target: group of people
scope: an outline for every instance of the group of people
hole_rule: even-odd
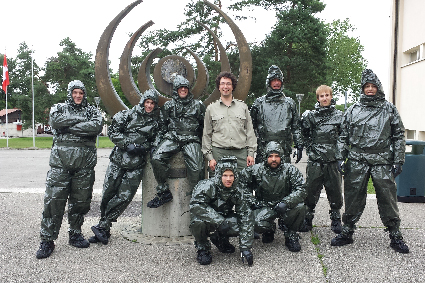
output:
[[[54,135],[41,224],[41,243],[35,257],[44,259],[53,253],[66,205],[68,200],[69,244],[79,248],[87,248],[92,243],[108,244],[112,225],[131,202],[141,182],[144,168],[149,153],[157,185],[155,197],[146,204],[151,209],[157,208],[173,200],[167,181],[170,166],[169,161],[174,154],[182,151],[192,196],[190,202],[190,230],[195,239],[198,261],[202,266],[212,263],[211,242],[223,253],[234,253],[236,249],[229,241],[229,237],[238,236],[242,261],[253,265],[252,244],[259,237],[265,244],[273,242],[277,228],[284,233],[286,247],[293,252],[301,251],[298,233],[312,230],[315,208],[324,185],[330,206],[331,230],[338,235],[330,242],[333,247],[352,243],[356,224],[365,208],[368,179],[372,177],[381,218],[389,233],[391,248],[404,254],[410,252],[401,234],[394,178],[401,173],[405,149],[404,128],[396,108],[385,100],[380,81],[372,71],[367,68],[362,75],[362,91],[359,102],[352,105],[344,114],[335,108],[331,88],[324,85],[317,87],[315,110],[307,111],[299,118],[294,100],[283,93],[284,78],[280,69],[274,65],[269,68],[266,81],[267,93],[256,100],[250,110],[244,102],[234,98],[233,93],[237,86],[237,78],[231,72],[221,72],[216,79],[216,86],[220,93],[220,98],[206,107],[191,94],[188,80],[178,74],[173,80],[173,98],[158,108],[158,92],[153,89],[145,91],[138,105],[114,115],[107,134],[114,144],[104,182],[99,224],[91,227],[94,235],[86,241],[81,232],[84,216],[89,211],[93,188],[96,159],[95,139],[102,129],[102,116],[96,108],[87,104],[85,86],[79,81],[72,81],[68,86],[68,101],[53,106],[50,113],[50,122]],[[305,147],[308,157],[306,177],[291,163],[292,145],[295,149],[296,164],[300,161]],[[341,175],[344,175],[345,213],[340,217],[343,203]],[[209,178],[205,178],[205,160],[208,161]]]

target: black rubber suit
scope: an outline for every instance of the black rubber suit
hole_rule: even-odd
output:
[[[143,172],[146,162],[146,153],[149,153],[157,136],[159,124],[158,94],[156,90],[150,89],[143,94],[139,104],[128,110],[121,111],[115,114],[111,125],[108,131],[108,135],[110,139],[115,145],[109,157],[110,162],[106,172],[103,188],[103,195],[100,208],[101,212],[101,218],[98,226],[107,231],[128,206],[136,193],[143,176]],[[151,99],[155,103],[155,107],[153,111],[149,113],[145,112],[144,103],[147,99]]]
[[[173,82],[173,96],[172,100],[166,102],[161,109],[159,134],[161,137],[161,141],[154,153],[152,157],[152,164],[155,177],[158,183],[157,190],[157,195],[159,196],[170,189],[166,183],[169,173],[169,161],[175,153],[182,151],[184,156],[189,184],[191,190],[200,180],[204,179],[204,164],[203,155],[201,149],[201,141],[205,111],[205,107],[203,103],[198,100],[193,98],[193,94],[189,92],[186,98],[180,98],[177,91],[182,86],[189,88],[189,84],[188,80],[178,74]]]
[[[304,200],[307,207],[306,219],[308,223],[311,223],[314,216],[314,210],[319,199],[321,191],[324,185],[326,191],[327,197],[331,208],[329,212],[331,220],[341,220],[340,209],[342,208],[343,202],[341,183],[341,175],[338,169],[338,163],[336,158],[337,146],[337,140],[339,136],[343,113],[335,108],[335,102],[332,98],[330,106],[321,106],[317,102],[315,106],[315,110],[304,112],[301,119],[301,126],[304,144],[308,156],[306,185],[307,193],[307,198]]]
[[[337,159],[343,161],[348,158],[345,167],[344,185],[345,211],[342,218],[344,223],[343,234],[352,234],[364,210],[366,203],[368,181],[371,176],[376,192],[376,196],[381,220],[390,232],[390,239],[403,239],[399,229],[400,219],[397,205],[396,188],[393,169],[398,166],[400,170],[405,158],[405,141],[404,134],[405,130],[399,114],[395,106],[386,100],[378,77],[371,70],[365,69],[362,75],[362,93],[360,97],[360,101],[352,105],[345,113],[342,125],[342,132],[338,140],[338,150]],[[375,95],[367,96],[364,92],[364,86],[368,83],[374,84],[378,90]]]
[[[300,155],[302,152],[302,140],[299,121],[300,121],[295,102],[292,98],[286,97],[283,91],[283,75],[280,69],[273,64],[269,69],[266,81],[267,94],[256,99],[250,110],[253,125],[257,138],[257,142],[258,146],[257,151],[256,163],[260,163],[264,161],[264,150],[268,142],[275,141],[279,143],[284,151],[283,158],[285,162],[290,163],[290,156],[292,152],[292,142],[294,142],[296,148],[300,150]],[[282,88],[278,90],[273,90],[270,86],[271,81],[276,78],[282,82]]]
[[[49,161],[50,169],[47,174],[43,216],[41,223],[41,230],[40,234],[42,241],[49,241],[56,240],[60,229],[67,201],[68,207],[69,235],[81,234],[81,227],[84,221],[84,215],[89,211],[95,177],[94,168],[97,162],[96,136],[102,131],[103,119],[99,110],[94,106],[88,104],[86,90],[82,82],[76,80],[70,82],[68,86],[68,100],[64,103],[55,104],[50,111],[50,124],[53,134],[53,144]],[[72,91],[77,88],[84,91],[84,96],[81,104],[76,104],[72,97]]]
[[[275,219],[279,217],[279,226],[284,232],[286,241],[294,240],[298,241],[299,236],[297,232],[304,220],[306,209],[304,202],[306,195],[303,176],[301,172],[293,165],[286,163],[281,159],[280,165],[276,168],[271,168],[267,162],[267,158],[270,154],[275,153],[282,157],[283,153],[281,146],[276,142],[273,141],[268,143],[265,149],[265,156],[262,162],[246,168],[241,172],[240,177],[241,185],[250,201],[251,205],[255,210],[253,210],[255,219],[255,232],[259,233],[263,233],[263,242],[265,243],[273,241],[276,228]],[[285,203],[287,209],[283,215],[276,210],[276,206],[281,203]]]
[[[201,250],[207,251],[211,250],[211,245],[208,236],[221,252],[229,253],[234,252],[234,248],[226,251],[226,246],[222,250],[221,242],[223,237],[227,245],[231,245],[228,241],[229,236],[234,237],[239,235],[239,247],[241,252],[248,251],[252,248],[254,236],[254,224],[252,212],[248,201],[244,197],[243,191],[238,185],[237,161],[236,157],[229,157],[227,161],[225,156],[217,162],[217,164],[214,177],[200,181],[194,189],[192,195],[190,203],[190,210],[191,218],[190,229],[192,234],[195,238],[195,245],[199,252]],[[226,170],[230,170],[235,174],[235,179],[232,186],[228,188],[224,186],[221,177]],[[228,229],[225,235],[216,235],[219,230],[219,226],[226,222]],[[210,234],[215,231],[213,235]]]

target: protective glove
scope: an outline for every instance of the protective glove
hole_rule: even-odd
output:
[[[150,152],[150,158],[152,159],[154,151],[155,152],[157,148],[158,147],[153,146],[155,147],[151,147]]]
[[[252,203],[250,207],[252,211],[253,210],[254,210],[262,208],[262,206],[260,206],[260,205],[256,203]]]
[[[395,179],[402,171],[402,164],[398,163],[394,164],[393,164],[392,168],[392,172]]]
[[[63,127],[65,128],[57,129],[57,133],[62,134],[70,133],[69,127]]]
[[[286,203],[282,202],[278,203],[275,207],[274,210],[281,215],[284,215],[286,212],[288,207]]]
[[[295,163],[297,163],[301,160],[302,156],[303,148],[302,146],[298,146],[296,152],[296,154],[297,158]]]
[[[250,266],[254,265],[253,264],[253,255],[251,251],[249,250],[244,250],[246,251],[242,251],[241,254],[242,263],[244,264],[244,260],[246,260],[247,264]]]
[[[220,234],[225,235],[226,235],[229,230],[231,229],[231,225],[229,221],[225,220],[218,226],[217,230]]]
[[[145,149],[144,147],[138,144],[129,144],[126,149],[126,151],[130,154],[136,155],[140,155],[140,154],[144,153]]]
[[[337,163],[338,161],[338,165],[337,169],[343,176],[345,173],[345,162],[342,160],[338,160]]]

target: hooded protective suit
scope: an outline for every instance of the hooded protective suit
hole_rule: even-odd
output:
[[[189,185],[192,189],[204,176],[204,166],[203,155],[201,151],[201,141],[205,111],[205,107],[203,103],[193,98],[193,94],[189,92],[185,98],[179,98],[178,89],[183,86],[189,89],[189,84],[188,80],[178,74],[173,82],[173,96],[172,100],[166,102],[161,109],[159,135],[162,139],[152,157],[152,164],[156,181],[158,182],[157,195],[169,190],[165,183],[169,173],[169,161],[173,155],[179,151],[183,152],[187,170]]]
[[[250,250],[252,246],[254,237],[253,233],[254,225],[252,214],[249,203],[244,198],[243,192],[238,185],[238,174],[236,168],[237,161],[235,157],[228,158],[224,157],[216,164],[216,175],[212,178],[200,181],[195,187],[193,191],[190,203],[190,210],[191,220],[190,227],[192,234],[195,238],[195,245],[198,250],[211,250],[211,245],[208,239],[210,233],[217,229],[225,220],[229,222],[231,226],[230,230],[227,232],[227,236],[239,236],[239,246],[241,251]],[[222,180],[222,175],[227,170],[231,170],[235,174],[235,179],[230,189],[224,186]],[[235,159],[232,162],[231,158]]]
[[[129,110],[120,111],[114,115],[113,120],[108,132],[108,136],[115,145],[110,155],[110,162],[105,175],[102,200],[100,208],[101,212],[101,218],[98,226],[109,232],[112,224],[125,210],[132,200],[137,190],[142,179],[144,167],[146,163],[146,153],[149,152],[157,136],[159,124],[158,92],[153,89],[149,89],[143,95],[139,103]],[[144,104],[147,99],[151,99],[155,104],[153,111],[148,113],[145,110]],[[135,151],[128,145],[135,145],[140,149]]]
[[[81,233],[81,227],[84,221],[84,215],[89,211],[95,177],[94,168],[97,162],[96,137],[102,130],[103,120],[101,113],[96,107],[88,104],[86,90],[82,81],[74,80],[69,83],[67,102],[55,104],[50,110],[50,124],[53,134],[53,142],[49,164],[51,168],[47,174],[43,216],[41,223],[41,230],[40,234],[42,241],[49,241],[57,239],[62,221],[66,203],[68,200],[68,218],[70,235]],[[71,93],[75,89],[80,89],[84,92],[83,101],[79,104],[75,103]]]
[[[320,106],[319,101],[315,106],[315,110],[304,112],[301,119],[301,126],[304,143],[308,156],[306,185],[307,193],[307,197],[305,201],[307,208],[306,218],[310,223],[314,216],[314,210],[319,199],[321,191],[324,185],[331,210],[329,211],[331,220],[341,219],[340,210],[343,204],[341,181],[341,175],[338,170],[338,165],[336,157],[337,149],[337,142],[340,132],[340,125],[342,121],[343,113],[335,108],[335,102],[332,98],[330,106]]]
[[[302,144],[299,120],[296,105],[293,99],[284,95],[283,90],[283,75],[280,69],[273,64],[269,69],[266,81],[267,94],[261,97],[257,98],[251,108],[250,113],[253,125],[257,138],[258,145],[256,163],[261,163],[264,159],[264,149],[268,142],[275,141],[280,144],[284,152],[282,158],[285,162],[290,163],[290,155],[292,152],[292,140],[297,148],[301,148]],[[282,88],[278,90],[273,90],[270,85],[271,81],[276,78],[282,82]]]
[[[366,204],[368,178],[371,177],[375,188],[379,211],[382,222],[389,230],[391,236],[402,237],[399,231],[400,219],[397,205],[396,190],[393,172],[393,165],[404,163],[405,148],[404,127],[396,107],[385,99],[381,83],[376,75],[369,68],[362,72],[362,91],[359,102],[352,105],[345,113],[342,124],[342,132],[337,142],[338,150],[336,158],[342,161],[348,158],[345,168],[344,185],[345,209],[343,217],[344,226],[343,232],[354,232],[355,224],[360,219]],[[364,87],[366,83],[373,83],[377,88],[377,94],[368,96],[364,92]]]
[[[255,231],[259,233],[275,232],[275,219],[280,218],[280,224],[286,225],[285,234],[285,238],[298,237],[296,233],[304,219],[306,209],[303,202],[306,196],[306,192],[302,173],[293,165],[286,163],[281,159],[281,164],[276,168],[271,168],[267,161],[269,155],[276,152],[279,156],[283,156],[283,151],[279,143],[273,141],[268,143],[265,149],[265,156],[262,162],[246,168],[241,172],[240,181],[246,195],[246,198],[250,199],[251,206],[256,209],[254,211],[255,223]],[[287,207],[286,215],[280,215],[274,208],[280,203],[285,203]],[[251,193],[255,191],[255,196]]]

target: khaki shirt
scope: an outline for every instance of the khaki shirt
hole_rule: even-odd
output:
[[[247,106],[242,100],[233,99],[230,106],[225,105],[220,98],[218,101],[214,102],[207,107],[205,115],[202,142],[202,151],[208,161],[214,159],[212,153],[212,147],[215,147],[229,149],[238,149],[247,148],[248,156],[254,157],[257,147],[257,142],[250,114]]]

